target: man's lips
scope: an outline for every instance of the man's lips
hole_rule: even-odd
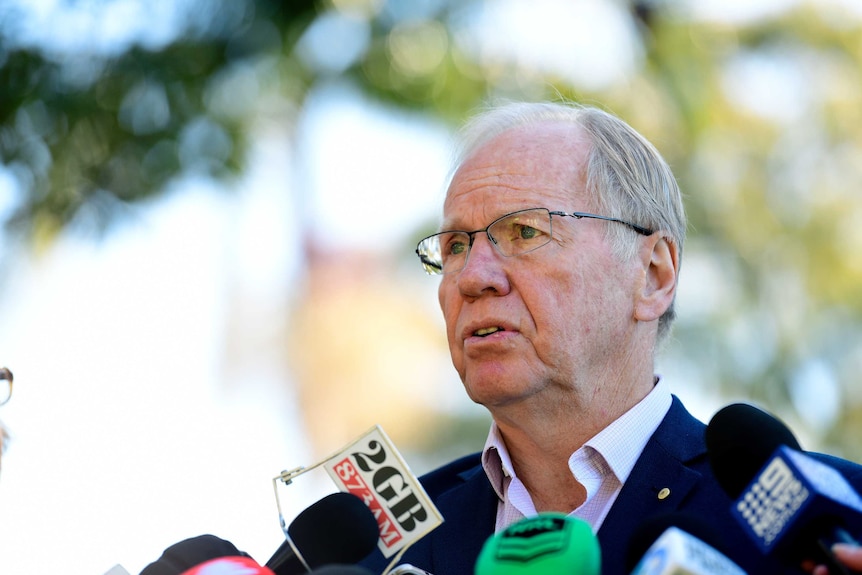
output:
[[[496,334],[511,333],[516,332],[513,328],[502,322],[492,321],[471,324],[464,329],[462,333],[463,340],[478,338],[485,338]]]
[[[494,326],[486,328],[481,328],[475,331],[472,335],[476,337],[486,337],[486,336],[503,330],[504,329],[498,326]]]

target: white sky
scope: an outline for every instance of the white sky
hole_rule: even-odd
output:
[[[406,240],[421,222],[438,217],[445,187],[445,176],[448,168],[450,135],[444,128],[425,119],[364,101],[358,93],[337,84],[319,91],[304,111],[307,138],[297,143],[309,154],[300,159],[310,189],[299,191],[306,199],[316,237],[329,246],[349,245],[364,249],[387,248],[381,242],[390,242],[393,248]]]
[[[13,435],[0,480],[0,570],[4,573],[76,573],[98,575],[119,561],[135,573],[170,543],[205,531],[217,534],[260,554],[277,547],[280,537],[269,479],[285,467],[304,464],[301,436],[290,422],[291,403],[282,389],[262,365],[257,373],[243,374],[243,389],[230,388],[218,356],[225,343],[223,319],[232,264],[223,257],[232,226],[231,206],[210,193],[190,193],[156,207],[136,226],[118,233],[102,247],[66,240],[41,261],[20,264],[0,303],[3,325],[0,342],[4,362],[16,372],[15,397],[1,412]]]

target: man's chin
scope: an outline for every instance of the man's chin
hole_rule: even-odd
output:
[[[483,406],[492,411],[496,408],[502,408],[524,400],[527,394],[525,389],[521,385],[503,384],[499,379],[495,381],[473,382],[464,385],[468,396],[473,402]]]

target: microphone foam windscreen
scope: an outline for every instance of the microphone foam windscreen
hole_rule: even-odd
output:
[[[788,427],[775,417],[751,405],[739,403],[726,406],[717,412],[710,421],[706,429],[705,437],[710,463],[717,481],[725,492],[733,499],[738,498],[746,487],[766,463],[779,446],[784,445],[793,449],[801,450],[798,442]]]
[[[238,556],[249,557],[246,553],[240,551],[230,542],[208,534],[186,539],[172,545],[165,550],[159,559],[145,567],[140,575],[177,575],[197,565],[219,557]]]
[[[601,559],[600,546],[589,524],[582,520],[557,513],[541,513],[541,514],[520,520],[490,537],[484,544],[476,562],[474,575],[541,575],[561,573],[577,573],[581,575],[598,575],[601,571]]]
[[[631,536],[626,552],[626,573],[632,572],[649,549],[664,532],[671,527],[675,527],[695,537],[724,555],[728,555],[728,550],[722,533],[711,524],[706,518],[687,512],[674,512],[655,516],[648,519],[639,525]]]
[[[373,514],[361,499],[354,495],[342,491],[328,495],[301,512],[292,522],[288,528],[288,533],[296,546],[312,569],[327,564],[341,563],[346,564],[355,563],[362,560],[374,550],[379,537],[379,527]]]

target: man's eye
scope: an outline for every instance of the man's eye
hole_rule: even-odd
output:
[[[523,225],[519,226],[517,235],[519,239],[533,239],[540,235],[540,231],[530,226]]]
[[[465,243],[460,241],[453,241],[448,246],[447,253],[451,255],[458,255],[462,254],[466,251],[467,247]]]

